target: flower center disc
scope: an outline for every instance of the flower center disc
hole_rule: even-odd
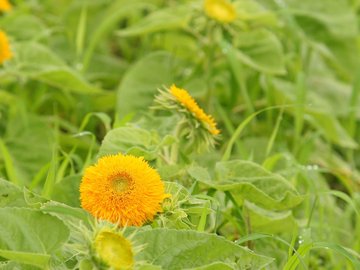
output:
[[[115,191],[120,193],[126,191],[129,187],[131,184],[132,180],[130,176],[125,173],[123,173],[116,175],[112,180],[112,184]]]

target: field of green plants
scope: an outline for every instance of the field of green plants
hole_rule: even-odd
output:
[[[347,270],[360,268],[360,0],[0,0],[0,269],[93,270],[224,270],[277,269],[290,270],[313,269]]]

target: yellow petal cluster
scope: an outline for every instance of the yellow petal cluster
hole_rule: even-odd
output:
[[[170,88],[170,93],[175,97],[178,102],[190,112],[200,121],[206,124],[208,128],[208,129],[211,134],[216,135],[220,133],[220,130],[216,128],[216,123],[213,117],[209,115],[208,115],[199,107],[197,103],[186,90],[182,89],[179,88],[174,85],[173,84]]]
[[[8,0],[0,0],[0,12],[6,12],[11,10],[12,8],[12,6]]]
[[[1,64],[5,61],[11,59],[12,55],[11,51],[10,50],[10,46],[7,35],[2,31],[0,29],[0,64]]]
[[[236,10],[233,4],[230,2],[226,0],[205,0],[204,3],[204,9],[207,16],[218,21],[222,23],[229,23],[235,20],[236,18]]]
[[[117,154],[101,157],[96,164],[87,168],[84,173],[80,187],[80,194],[81,206],[97,218],[119,224],[121,226],[140,226],[147,222],[152,220],[157,213],[161,211],[161,203],[166,196],[164,185],[157,171],[149,166],[149,165],[143,158],[130,155]]]

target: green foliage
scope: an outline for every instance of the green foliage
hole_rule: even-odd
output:
[[[165,269],[203,269],[196,267],[204,266],[208,267],[214,263],[227,262],[227,266],[233,266],[229,269],[239,268],[242,269],[252,267],[255,269],[260,269],[270,263],[272,259],[253,254],[247,249],[237,245],[218,236],[211,234],[202,233],[191,231],[174,230],[163,228],[159,229],[138,231],[134,239],[140,243],[150,243],[137,255],[139,260],[144,260],[153,262],[153,264],[162,266]]]
[[[161,86],[170,84],[175,80],[174,71],[177,66],[177,60],[171,54],[164,52],[155,52],[142,58],[128,70],[119,86],[117,98],[117,109],[118,115],[123,116],[134,114],[138,110],[145,107],[149,107],[152,103],[158,88],[163,87]]]

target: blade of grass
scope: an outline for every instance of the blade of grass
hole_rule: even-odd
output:
[[[33,191],[40,183],[46,176],[49,170],[51,162],[50,162],[46,164],[45,164],[37,173],[32,180],[29,187],[29,190]]]
[[[79,57],[82,53],[84,48],[84,44],[86,32],[87,11],[87,9],[86,5],[84,5],[81,11],[81,12],[78,25],[76,39],[76,53]]]
[[[351,197],[346,194],[346,193],[339,191],[335,190],[331,190],[329,191],[318,193],[318,195],[331,195],[339,198],[348,203],[354,210],[356,214],[356,215],[360,217],[360,213],[355,203],[351,198]]]
[[[279,129],[283,114],[284,110],[284,108],[281,108],[278,118],[277,118],[275,126],[271,135],[269,141],[267,145],[266,152],[266,157],[268,157],[273,147],[275,140],[276,136],[278,133]]]
[[[240,61],[237,61],[237,58],[235,53],[235,49],[229,44],[224,42],[222,45],[223,48],[229,64],[234,77],[244,99],[245,103],[247,107],[248,114],[252,114],[255,110],[250,97],[248,93],[245,79],[243,74],[242,65]]]
[[[14,166],[14,162],[7,147],[6,146],[3,140],[0,137],[0,151],[5,163],[5,168],[8,178],[9,181],[17,185],[20,185],[20,181],[21,182],[17,175],[16,170]]]
[[[348,121],[347,125],[347,129],[351,137],[354,138],[356,129],[357,116],[357,112],[359,108],[358,103],[359,103],[360,89],[360,69],[359,67],[356,73],[355,79],[353,84],[351,97],[349,103],[349,107],[350,109],[347,117]]]
[[[197,227],[197,231],[203,232],[204,230],[205,232],[205,228],[207,220],[208,212],[208,208],[210,207],[210,203],[208,201],[204,206],[199,222]]]
[[[313,248],[316,249],[314,248],[330,249],[342,255],[346,258],[353,264],[355,270],[356,269],[360,269],[360,257],[358,253],[353,250],[349,249],[346,248],[340,245],[335,243],[321,242],[315,242]]]
[[[54,146],[53,150],[52,159],[50,165],[44,185],[41,195],[46,198],[50,198],[51,195],[53,191],[53,188],[56,182],[56,175],[58,164],[58,155],[57,146]]]
[[[287,107],[293,107],[293,105],[281,105],[279,106],[275,106],[269,107],[253,113],[246,118],[243,122],[241,122],[231,137],[223,155],[221,160],[224,161],[230,160],[229,159],[231,155],[232,149],[236,141],[241,134],[244,129],[247,125],[249,123],[258,115],[266,111],[275,109],[279,109]]]
[[[272,234],[258,233],[253,233],[242,237],[236,241],[236,244],[241,244],[250,241],[257,241],[255,240],[270,238],[279,242],[289,247],[289,255],[290,257],[293,252],[293,257],[297,257],[302,265],[303,268],[306,269],[306,267],[305,263],[300,255],[301,255],[294,247],[294,245],[293,240],[291,244],[286,241],[283,239],[277,236]],[[295,239],[295,243],[297,234],[293,234],[296,236],[292,238]]]
[[[304,109],[304,105],[306,101],[306,95],[305,78],[304,73],[300,72],[297,77],[296,86],[296,101],[297,105],[295,109],[295,131],[293,143],[293,153],[296,153],[298,149],[300,144],[299,144],[304,123],[304,115],[305,111]]]
[[[235,131],[235,129],[231,121],[225,111],[220,105],[218,102],[215,102],[215,107],[218,113],[224,124],[226,129],[229,134],[233,134]],[[242,158],[246,158],[248,155],[248,154],[245,148],[242,143],[238,140],[236,140],[235,144],[239,151],[240,155]]]

